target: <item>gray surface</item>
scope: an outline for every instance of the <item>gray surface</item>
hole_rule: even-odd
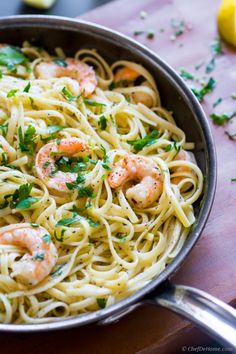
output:
[[[53,7],[48,10],[40,10],[24,5],[22,0],[0,0],[0,16],[5,16],[23,14],[43,14],[64,16],[73,17],[77,16],[90,10],[112,0],[57,0]]]

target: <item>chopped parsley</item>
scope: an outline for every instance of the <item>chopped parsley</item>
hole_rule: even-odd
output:
[[[85,99],[83,100],[86,105],[90,106],[99,107],[106,106],[106,104],[99,102],[94,101],[94,100],[89,99]]]
[[[55,64],[56,64],[61,67],[67,67],[68,65],[64,59],[60,58],[57,58],[53,60]]]
[[[160,134],[159,133],[157,130],[153,130],[151,133],[147,134],[144,138],[136,140],[131,141],[127,141],[129,144],[133,146],[133,147],[136,152],[140,151],[145,147],[147,147],[155,143],[157,140]]]
[[[6,137],[8,130],[8,123],[7,123],[0,125],[0,129],[2,133],[3,136]]]
[[[140,30],[135,30],[133,34],[135,35],[133,36],[138,36],[144,34],[144,31]]]
[[[101,116],[100,117],[98,123],[99,127],[100,125],[101,130],[106,130],[107,126],[107,120],[105,116],[103,115]]]
[[[88,197],[91,198],[95,198],[96,194],[94,192],[92,188],[88,187],[83,187],[78,184],[79,183],[84,183],[82,182],[73,182],[71,183],[66,183],[67,188],[70,190],[77,190],[78,194],[78,198]],[[80,177],[81,179],[81,176]]]
[[[212,57],[208,63],[207,63],[205,71],[207,73],[209,73],[213,71],[215,67],[215,60],[216,56],[223,53],[220,39],[217,38],[211,43],[210,48],[212,56]]]
[[[28,183],[20,186],[18,190],[17,188],[14,193],[9,195],[4,196],[4,202],[0,207],[0,209],[2,209],[8,206],[9,206],[13,209],[18,209],[22,210],[27,209],[33,204],[38,201],[38,198],[32,197],[30,197],[30,193],[32,189],[32,184]]]
[[[34,256],[31,258],[34,260],[43,261],[45,257],[45,252],[39,252]]]
[[[7,94],[7,98],[15,97],[16,93],[20,90],[16,89],[14,89],[10,90]]]
[[[4,47],[0,48],[0,65],[8,66],[12,66],[23,63],[29,60],[28,59],[22,52],[21,52],[19,48],[12,46],[2,46]]]
[[[106,307],[106,301],[108,301],[104,298],[98,298],[96,299],[97,303],[97,305],[100,306],[98,307],[102,309]]]
[[[34,151],[36,145],[35,141],[36,137],[36,130],[34,126],[30,125],[27,128],[27,129],[23,135],[22,127],[20,127],[18,131],[19,141],[19,147],[21,151],[22,152],[26,152],[30,155],[32,155]]]
[[[105,170],[110,171],[111,169],[111,167],[109,165],[109,158],[107,154],[106,150],[102,144],[101,147],[103,153],[102,166]]]
[[[234,112],[233,112],[229,114],[225,113],[221,114],[218,114],[212,113],[210,116],[212,119],[214,123],[214,124],[219,125],[223,125],[225,124],[236,115],[236,111]]]
[[[61,92],[62,92],[63,96],[65,97],[67,101],[72,102],[77,100],[80,96],[81,95],[75,96],[71,94],[73,93],[69,92],[69,90],[65,87],[64,87]]]
[[[153,39],[155,35],[155,31],[153,30],[149,30],[147,33],[147,38],[149,39]]]
[[[215,68],[215,57],[211,58],[211,60],[207,63],[206,67],[205,72],[208,73],[212,72]]]
[[[117,238],[118,238],[120,243],[124,243],[126,241],[127,237],[128,236],[121,233],[118,233],[114,236]]]
[[[174,35],[171,36],[171,40],[173,40],[173,41],[178,37],[182,35],[185,31],[186,27],[185,26],[185,22],[182,20],[171,19],[171,27],[175,30]]]
[[[180,76],[185,79],[188,80],[193,80],[194,78],[194,76],[190,73],[184,69],[181,69],[180,72]]]
[[[70,226],[72,224],[80,221],[82,217],[78,215],[76,215],[70,218],[64,218],[58,221],[56,225],[56,227],[61,226]]]
[[[181,148],[180,144],[179,146],[175,140],[173,143],[174,144],[170,144],[166,146],[164,150],[166,151],[164,152],[168,152],[173,150],[174,148],[177,152],[177,154],[180,150]]]
[[[58,268],[53,272],[49,274],[53,277],[59,276],[62,274],[63,270],[63,267],[67,264],[62,264],[59,266],[58,267]]]
[[[87,164],[84,160],[84,158],[78,157],[70,157],[62,156],[64,157],[60,157],[55,163],[57,170],[59,170],[63,172],[70,172],[77,173],[83,171],[85,171],[87,168]]]
[[[236,182],[236,178],[231,178],[231,182]]]
[[[79,215],[77,212],[73,212],[73,216],[70,218],[64,218],[58,221],[56,225],[56,227],[61,226],[69,226],[74,223],[81,222],[79,221],[83,220],[87,221],[90,226],[94,228],[95,228],[101,225],[100,224],[99,222],[96,222],[90,218],[88,218],[84,216]]]
[[[31,226],[35,228],[39,227],[40,225],[36,223],[30,223],[30,227]]]
[[[222,98],[218,98],[213,104],[213,108],[214,108],[219,105],[222,101]]]
[[[51,242],[51,235],[49,234],[45,234],[42,238],[45,243],[50,244]]]
[[[29,82],[25,87],[23,90],[23,92],[24,92],[28,93],[31,87],[31,83]]]
[[[47,131],[48,134],[52,134],[60,131],[63,129],[64,129],[64,127],[59,125],[50,125],[52,126],[48,126]]]
[[[222,47],[221,42],[219,38],[217,38],[211,43],[210,47],[212,55],[216,55],[224,53],[222,51]]]
[[[214,89],[216,85],[216,81],[211,77],[210,77],[207,83],[202,88],[198,90],[199,89],[193,88],[191,89],[192,91],[199,101],[200,102],[202,102],[206,94],[212,92]]]

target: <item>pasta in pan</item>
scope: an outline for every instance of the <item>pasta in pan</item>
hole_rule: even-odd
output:
[[[201,195],[203,186],[203,177],[191,151],[195,145],[186,141],[184,132],[176,126],[172,113],[162,107],[157,87],[151,74],[139,64],[123,60],[110,65],[94,50],[84,49],[77,52],[74,58],[66,58],[62,50],[57,47],[55,56],[51,56],[44,50],[25,43],[21,49],[3,44],[0,49],[0,217],[0,323],[42,323],[52,321],[109,306],[143,287],[162,271],[180,251],[195,220],[193,204]]]

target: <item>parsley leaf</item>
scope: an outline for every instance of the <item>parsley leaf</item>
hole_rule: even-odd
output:
[[[192,91],[199,101],[200,102],[202,102],[203,99],[206,94],[212,92],[214,89],[216,85],[216,81],[211,77],[208,81],[206,85],[204,86],[199,90],[198,90],[194,88],[191,89]]]
[[[106,106],[106,104],[99,102],[93,101],[95,100],[88,99],[84,99],[84,103],[89,106],[96,106],[94,107],[98,106],[96,107]]]
[[[210,47],[212,54],[215,55],[221,54],[223,53],[222,51],[222,47],[221,42],[219,38],[217,38],[211,43]]]
[[[153,130],[150,134],[147,134],[144,138],[136,140],[130,141],[126,141],[131,145],[132,145],[135,151],[140,151],[145,147],[147,147],[155,143],[159,136],[159,132],[157,130]]]
[[[100,117],[98,123],[99,127],[100,125],[101,130],[106,130],[107,126],[107,120],[105,116],[103,115],[101,116]]]
[[[215,57],[211,58],[211,60],[207,63],[206,67],[205,72],[208,73],[212,72],[215,68]]]
[[[36,145],[35,141],[36,137],[36,130],[34,126],[30,125],[27,128],[23,136],[22,128],[20,127],[18,131],[19,139],[19,147],[21,151],[22,152],[26,152],[30,155],[32,155],[34,151]]]
[[[3,136],[6,137],[8,130],[8,123],[7,123],[0,125],[0,129],[2,133]]]
[[[42,238],[43,240],[46,244],[50,244],[51,242],[51,235],[49,234],[45,234]]]
[[[60,58],[57,58],[53,60],[54,63],[61,67],[67,67],[68,65],[66,61],[64,59]]]
[[[77,215],[74,216],[70,218],[64,218],[58,221],[56,225],[56,227],[61,226],[68,226],[76,222],[80,221],[82,217]]]
[[[210,116],[212,119],[214,123],[214,124],[219,125],[223,125],[225,124],[236,115],[236,111],[230,114],[224,113],[220,115],[218,114],[212,113]]]
[[[184,69],[181,69],[180,72],[180,76],[185,79],[188,80],[193,80],[194,78],[194,76],[190,73]]]
[[[213,104],[213,108],[214,108],[222,102],[222,98],[218,98]]]
[[[52,134],[60,131],[63,129],[64,129],[64,127],[59,125],[50,125],[52,126],[48,126],[47,130],[48,134]]]
[[[231,181],[232,182],[236,182],[236,178],[232,178]]]
[[[20,90],[16,89],[14,89],[10,90],[7,94],[7,98],[15,97],[16,93]]]
[[[155,35],[155,31],[153,30],[148,30],[147,34],[147,38],[149,39],[153,39]]]
[[[12,66],[26,62],[28,60],[26,56],[17,48],[12,46],[5,46],[1,48],[0,49],[0,65],[11,66]]]
[[[107,154],[106,150],[102,144],[101,147],[103,153],[102,166],[105,170],[110,171],[111,171],[111,167],[107,164],[109,163],[109,158]]]
[[[15,207],[17,209],[22,209],[20,210],[28,209],[30,206],[38,201],[38,198],[33,197],[29,197],[25,199],[20,201]]]
[[[32,189],[32,184],[28,183],[20,186],[18,190],[17,188],[14,193],[11,195],[6,196],[4,197],[7,203],[6,207],[7,206],[10,204],[11,208],[20,209],[22,210],[27,209],[33,204],[38,201],[38,198],[32,197],[30,197],[30,193]],[[11,197],[11,201],[7,200]]]
[[[45,257],[45,252],[40,252],[36,253],[36,255],[31,258],[34,260],[43,261]]]
[[[80,96],[81,95],[76,96],[72,95],[66,87],[64,87],[61,92],[62,92],[63,96],[70,102],[76,101]]]
[[[23,91],[23,92],[27,92],[28,93],[31,87],[31,83],[29,82],[25,87]]]
[[[100,308],[102,309],[106,307],[106,301],[108,301],[104,298],[96,298],[97,303]]]
[[[63,270],[63,267],[67,264],[62,264],[53,272],[49,274],[53,277],[60,276],[62,274]]]
[[[185,22],[182,20],[171,19],[171,24],[172,28],[176,31],[175,32],[173,36],[171,36],[171,39],[175,40],[177,37],[182,35],[185,31]]]

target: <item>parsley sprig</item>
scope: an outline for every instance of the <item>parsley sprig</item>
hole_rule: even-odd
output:
[[[208,81],[202,88],[198,90],[199,89],[193,88],[191,89],[192,91],[199,101],[200,102],[202,102],[206,94],[207,94],[213,91],[216,85],[216,80],[215,82],[214,78],[210,77]]]
[[[32,197],[30,195],[33,186],[31,183],[27,183],[20,186],[18,190],[17,188],[14,193],[9,195],[4,196],[4,202],[0,207],[0,209],[7,208],[5,207],[9,206],[13,209],[18,209],[23,210],[27,209],[32,206],[32,204],[36,203],[38,200],[38,198]]]
[[[155,130],[154,129],[151,133],[147,134],[144,138],[136,140],[128,141],[127,142],[131,145],[132,145],[134,149],[136,152],[140,151],[145,147],[147,147],[155,143],[160,135],[159,131]]]
[[[35,149],[36,144],[35,139],[36,141],[36,130],[34,126],[30,125],[29,125],[26,130],[24,134],[23,135],[22,127],[20,127],[18,131],[19,141],[19,147],[21,151],[21,152],[25,152],[29,154],[30,155],[32,155]]]

